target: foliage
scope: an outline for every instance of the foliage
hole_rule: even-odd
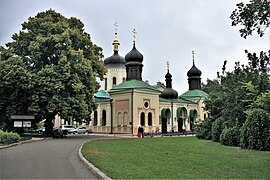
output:
[[[225,146],[222,146],[218,143],[214,143],[210,141],[205,141],[192,137],[167,137],[165,138],[123,139],[98,140],[89,142],[83,145],[82,150],[83,156],[107,175],[113,179],[217,179],[267,179],[270,175],[269,166],[270,156],[269,152],[242,150]]]
[[[220,117],[216,119],[212,124],[212,131],[211,129],[212,135],[212,140],[218,142],[220,141],[220,136],[222,132],[222,131],[225,127],[225,119],[222,117]]]
[[[253,31],[257,30],[257,33],[261,36],[263,36],[266,29],[269,27],[270,23],[270,1],[268,0],[250,0],[250,1],[247,5],[242,2],[237,4],[237,9],[234,10],[230,17],[232,20],[232,26],[240,25],[244,26],[243,28],[239,30],[241,36],[245,38],[249,35],[253,35],[252,34]]]
[[[84,24],[78,19],[73,17],[67,18],[51,9],[44,12],[40,12],[34,17],[29,17],[28,21],[22,23],[22,30],[12,36],[13,41],[6,44],[8,49],[0,48],[3,53],[0,64],[1,68],[0,77],[5,79],[0,84],[0,96],[6,98],[0,105],[0,111],[7,120],[11,113],[29,114],[33,114],[37,116],[39,120],[45,119],[46,132],[52,131],[51,122],[57,113],[61,113],[61,118],[68,119],[73,119],[80,121],[85,118],[89,117],[94,106],[93,95],[98,90],[98,84],[95,77],[103,78],[105,70],[101,58],[103,57],[101,48],[91,42],[91,38],[89,34],[84,31]],[[4,85],[9,86],[3,89]],[[9,73],[9,71],[14,71],[14,73]]]
[[[226,126],[222,131],[222,132],[220,136],[220,140],[221,144],[229,146],[239,146],[240,140],[240,127],[236,125],[237,126],[227,128]]]
[[[248,112],[248,116],[247,120],[241,129],[241,134],[240,143],[241,147],[250,149],[261,150],[270,150],[270,118],[268,113],[261,109],[253,109]]]
[[[209,140],[213,137],[211,135],[212,120],[208,118],[207,118],[201,123],[196,125],[195,127],[196,135],[199,139],[204,139]]]
[[[245,51],[248,61],[248,65],[240,65],[240,62],[235,62],[234,70],[230,72],[226,70],[227,61],[225,59],[221,73],[217,72],[217,78],[213,80],[208,79],[206,84],[203,84],[202,89],[209,94],[209,98],[205,101],[206,105],[206,110],[210,112],[210,116],[213,120],[212,126],[209,125],[208,128],[212,127],[212,137],[213,141],[218,141],[219,137],[222,144],[233,146],[239,145],[240,139],[239,137],[240,133],[240,129],[247,120],[247,112],[249,112],[256,108],[260,108],[269,113],[270,95],[269,91],[270,87],[269,73],[270,71],[269,64],[270,66],[270,51],[266,52],[259,52],[261,54],[251,53],[246,50]],[[238,24],[245,26],[240,31],[241,36],[245,38],[249,35],[256,29],[259,35],[263,37],[265,29],[269,27],[270,21],[270,2],[266,0],[258,1],[260,0],[252,0],[247,4],[242,3],[237,4],[237,9],[231,13],[232,26],[240,25]],[[245,139],[252,138],[251,134],[245,134]],[[205,128],[204,131],[208,131]]]
[[[10,132],[5,132],[1,130],[0,131],[0,143],[8,144],[10,141],[15,142],[19,142],[20,138],[19,134]]]
[[[30,95],[29,91],[31,84],[31,77],[32,77],[31,73],[27,71],[26,65],[23,63],[23,59],[18,56],[11,56],[6,59],[3,59],[6,53],[4,49],[1,53],[4,56],[0,56],[0,99],[1,99],[0,104],[0,117],[1,121],[0,124],[5,126],[9,131],[12,126],[12,122],[10,120],[10,114],[23,114],[27,112],[27,108],[30,104],[28,98]]]
[[[265,111],[269,114],[270,114],[270,105],[269,107],[270,101],[270,90],[268,90],[268,91],[259,95],[254,102],[251,107],[253,108],[262,109]]]

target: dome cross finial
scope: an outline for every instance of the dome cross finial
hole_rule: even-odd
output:
[[[193,61],[193,66],[195,63],[195,53],[193,49],[192,51],[192,55]]]
[[[117,34],[118,28],[119,26],[117,22],[114,23],[115,29],[115,34]]]
[[[132,30],[133,36],[134,46],[135,44],[136,36],[137,32],[135,28]]]
[[[119,47],[120,43],[118,39],[118,33],[117,35],[118,28],[119,26],[117,22],[116,21],[113,25],[115,26],[115,36],[112,44],[114,45],[114,52],[118,52],[119,50],[118,45]]]
[[[167,70],[169,73],[169,65],[170,65],[168,60],[166,64],[167,66]]]

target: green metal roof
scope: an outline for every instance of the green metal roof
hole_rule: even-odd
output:
[[[201,90],[197,89],[193,90],[190,90],[181,95],[180,97],[188,99],[191,98],[202,98],[200,97],[204,98],[208,98],[208,94]]]
[[[165,99],[161,97],[159,97],[159,102],[170,102],[177,103],[192,104],[198,104],[190,100],[182,98],[183,97],[180,97],[176,99]]]
[[[117,86],[113,88],[109,91],[109,93],[113,92],[117,92],[130,89],[135,89],[147,91],[156,92],[161,92],[155,88],[147,83],[142,81],[136,80],[128,80],[123,82]]]
[[[110,102],[110,99],[108,98],[96,98],[94,99],[95,103],[102,102]]]
[[[165,99],[161,97],[159,97],[159,102],[169,102],[178,103],[193,104],[198,104],[194,102],[187,99],[185,99],[181,97],[180,97],[176,99]]]
[[[106,91],[102,90],[101,90],[96,93],[94,95],[95,98],[106,98],[104,99],[110,98],[110,96]]]

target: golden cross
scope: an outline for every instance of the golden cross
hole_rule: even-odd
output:
[[[116,34],[118,30],[117,28],[119,27],[119,26],[117,22],[114,23],[115,29]]]

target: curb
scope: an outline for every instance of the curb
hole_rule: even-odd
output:
[[[0,150],[3,149],[9,148],[15,146],[23,144],[28,143],[39,141],[45,140],[45,138],[40,138],[36,139],[32,139],[28,140],[15,143],[10,144],[8,145],[0,146]]]
[[[95,176],[99,179],[110,180],[112,179],[109,177],[97,168],[91,163],[86,160],[83,156],[81,152],[82,147],[86,142],[90,142],[88,141],[84,142],[80,147],[78,153],[78,157],[79,155],[80,160],[83,164],[87,166],[87,167],[93,174]]]

